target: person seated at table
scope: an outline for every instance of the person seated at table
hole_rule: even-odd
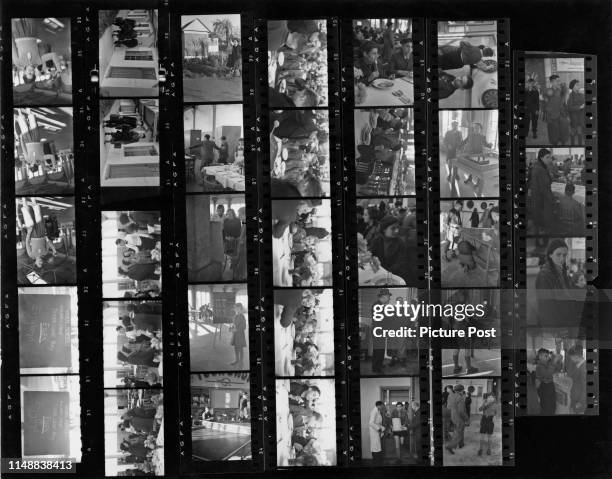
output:
[[[111,114],[108,119],[103,122],[103,126],[109,128],[120,128],[124,126],[135,128],[142,125],[142,121],[139,121],[137,117],[115,114]]]
[[[117,246],[129,248],[137,253],[142,250],[149,251],[155,248],[158,242],[153,238],[149,235],[142,234],[134,232],[134,233],[126,234],[124,238],[118,238],[115,242]]]
[[[480,45],[476,46],[466,41],[460,41],[458,45],[449,44],[438,47],[438,67],[442,70],[450,70],[459,69],[466,65],[472,66],[473,65],[480,68],[486,68],[482,61],[483,57],[489,57],[494,55],[494,49]]]
[[[161,360],[161,356],[158,349],[150,348],[146,348],[144,349],[138,349],[130,352],[120,351],[117,354],[117,360],[121,362],[137,366],[158,367]]]
[[[320,364],[318,361],[319,353],[318,348],[313,342],[309,342],[305,343],[294,343],[293,349],[296,359],[291,362],[295,367],[296,376],[314,376],[320,373]]]
[[[356,63],[355,66],[359,71],[361,75],[359,81],[368,85],[381,76],[382,66],[378,61],[379,54],[378,51],[378,46],[372,42],[366,42],[362,45],[361,52],[361,56]]]
[[[487,272],[476,262],[474,256],[476,248],[469,242],[465,240],[460,240],[457,246],[457,262],[451,264],[443,273],[443,283],[449,286],[464,286],[468,287],[491,286]],[[442,253],[446,255],[447,251]]]
[[[112,143],[134,143],[146,137],[146,133],[138,130],[127,124],[123,124],[113,129],[114,131],[104,131],[105,143],[111,142]],[[106,136],[110,136],[110,140],[106,140]]]
[[[27,199],[22,197],[22,206],[21,210],[25,227],[26,233],[24,242],[27,256],[33,260],[33,269],[37,270],[41,270],[45,264],[51,264],[54,262],[53,258],[57,255],[57,251],[53,243],[48,237],[44,218],[42,215],[41,207],[36,202],[36,198],[31,198],[32,207],[28,206]],[[22,224],[19,219],[18,224]]]
[[[569,182],[565,184],[564,195],[557,197],[558,213],[559,220],[558,227],[560,234],[570,234],[574,232],[584,231],[585,226],[584,213],[584,209],[583,205],[573,198],[575,191],[575,187],[573,183]]]
[[[476,156],[479,161],[484,158],[486,153],[485,148],[491,148],[493,143],[487,142],[486,136],[482,132],[482,125],[479,123],[473,123],[472,127],[467,136],[462,142],[461,147],[461,154],[465,156]]]
[[[390,71],[398,77],[402,77],[411,75],[413,71],[412,39],[408,38],[405,38],[400,41],[400,49],[392,54],[390,60]]]
[[[472,88],[474,83],[471,76],[465,75],[458,77],[442,71],[440,71],[438,78],[439,81],[438,86],[438,98],[443,99],[447,98],[453,94],[457,89],[468,90]]]
[[[139,262],[124,258],[118,269],[118,274],[121,276],[126,276],[135,281],[141,281],[149,279],[152,280],[158,280],[160,276],[158,268],[158,262],[153,260],[146,262]]]

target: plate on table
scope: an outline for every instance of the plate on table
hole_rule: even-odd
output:
[[[394,81],[388,79],[378,78],[371,83],[372,86],[378,89],[384,90],[388,90],[394,86]]]

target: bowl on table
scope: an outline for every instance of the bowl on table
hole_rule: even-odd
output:
[[[389,79],[379,78],[371,82],[372,86],[378,89],[385,90],[391,89],[394,85],[394,81]]]

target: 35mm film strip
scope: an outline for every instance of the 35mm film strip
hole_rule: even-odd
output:
[[[514,173],[517,187],[514,199],[516,216],[515,241],[519,253],[515,258],[517,322],[517,415],[567,415],[598,414],[597,292],[591,284],[598,274],[597,215],[597,67],[595,56],[557,52],[516,52],[514,56],[515,86]]]

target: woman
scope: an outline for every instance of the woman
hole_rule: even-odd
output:
[[[554,374],[559,370],[556,362],[551,359],[551,352],[544,348],[540,348],[537,353],[537,363],[535,372],[536,378],[536,387],[540,403],[540,415],[554,415],[556,412],[556,392],[554,382]]]
[[[567,259],[569,248],[563,239],[552,239],[547,246],[545,256],[544,263],[541,267],[535,282],[536,289],[549,290],[559,290],[570,289],[571,285],[570,279],[567,270]]]
[[[373,239],[376,235],[378,230],[378,223],[380,216],[378,208],[374,206],[370,206],[365,209],[363,218],[365,225],[364,233],[363,236],[366,241],[369,249],[371,247],[371,243]]]
[[[529,183],[529,193],[530,197],[529,208],[529,214],[535,230],[534,234],[545,234],[551,231],[554,214],[554,206],[556,201],[551,188],[552,180],[549,169],[552,162],[552,155],[550,150],[543,148],[538,151],[537,158],[531,171]]]
[[[480,217],[478,211],[476,207],[474,207],[470,218],[471,227],[474,228],[478,228],[480,221]]]
[[[583,132],[585,124],[585,117],[584,113],[585,101],[585,95],[580,92],[580,84],[578,80],[574,79],[569,84],[570,93],[568,97],[566,106],[569,113],[570,127],[570,143],[574,145],[583,145]]]
[[[246,339],[245,332],[247,324],[246,319],[243,313],[243,307],[241,303],[237,303],[234,307],[233,332],[231,344],[234,348],[235,354],[235,361],[229,364],[233,366],[236,365],[243,366],[244,352],[244,348],[246,345]]]

